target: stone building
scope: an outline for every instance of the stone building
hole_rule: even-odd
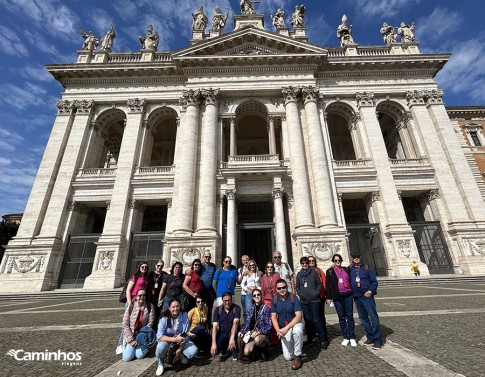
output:
[[[251,13],[234,16],[234,30],[221,34],[221,25],[205,33],[205,24],[198,25],[189,46],[175,52],[157,52],[158,37],[150,28],[139,53],[112,53],[110,49],[96,50],[86,42],[75,64],[47,65],[47,69],[65,89],[52,130],[17,236],[10,242],[0,269],[0,291],[40,291],[59,287],[110,288],[119,286],[140,261],[164,258],[167,267],[178,260],[186,264],[209,249],[219,264],[222,255],[230,255],[235,263],[244,252],[256,260],[261,268],[276,249],[296,268],[301,255],[314,255],[322,267],[328,266],[333,253],[341,253],[348,263],[349,250],[360,249],[364,260],[382,276],[410,276],[411,261],[420,261],[422,273],[485,274],[485,208],[481,193],[444,105],[434,77],[450,57],[446,54],[421,54],[414,41],[397,42],[391,37],[387,45],[370,47],[358,46],[344,22],[339,26],[342,47],[327,48],[308,43],[302,16],[290,31],[283,22],[275,22],[276,30],[263,27],[263,15]]]

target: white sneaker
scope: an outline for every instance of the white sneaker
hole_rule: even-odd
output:
[[[164,370],[164,366],[161,364],[159,365],[158,366],[156,372],[156,376],[161,376],[163,374]]]
[[[122,345],[118,345],[115,351],[116,355],[119,355],[123,353],[123,349]]]
[[[357,343],[355,339],[350,339],[350,344],[352,347],[356,347],[357,345]]]
[[[188,362],[188,358],[184,355],[182,353],[181,359],[181,363],[182,365],[186,365]]]
[[[343,345],[341,346],[348,346],[349,342],[350,342],[349,339],[344,339],[341,344]],[[354,341],[355,343],[355,340]]]

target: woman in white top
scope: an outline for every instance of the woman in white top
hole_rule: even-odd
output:
[[[248,263],[248,267],[249,271],[247,275],[243,279],[241,283],[241,288],[246,294],[246,307],[249,308],[252,304],[252,291],[257,288],[261,288],[260,277],[257,271],[256,262],[251,259]]]

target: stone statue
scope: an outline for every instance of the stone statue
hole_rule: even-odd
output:
[[[401,42],[403,43],[407,43],[414,42],[415,38],[414,35],[415,25],[413,21],[411,25],[407,25],[403,22],[401,22],[400,26],[397,31],[400,36],[401,36]]]
[[[389,25],[385,22],[384,22],[380,30],[381,35],[383,36],[384,42],[388,45],[392,43],[395,43],[397,40],[396,28]]]
[[[256,13],[255,11],[253,2],[250,0],[240,0],[241,14],[247,15]]]
[[[300,7],[296,6],[291,18],[290,24],[295,28],[298,27],[304,27],[305,5],[304,7],[303,3]]]
[[[85,33],[81,27],[80,30],[81,35],[84,39],[83,46],[82,44],[82,49],[90,52],[94,51],[97,47],[99,43],[99,39],[94,35],[92,31],[89,31],[89,33]]]
[[[352,25],[348,26],[346,25],[347,17],[345,14],[342,17],[342,21],[340,25],[338,26],[337,31],[337,36],[340,40],[341,46],[342,47],[349,44],[355,44],[351,34],[352,34]]]
[[[159,39],[158,31],[156,31],[154,35],[153,32],[153,28],[151,24],[148,27],[147,35],[145,36],[140,36],[139,38],[140,42],[142,45],[142,49],[149,49],[155,51],[157,50]]]
[[[115,29],[113,25],[111,25],[111,28],[103,37],[100,42],[101,46],[100,50],[111,52],[114,38],[116,37],[116,34]]]
[[[199,5],[197,13],[192,13],[193,19],[192,30],[195,31],[204,31],[208,23],[208,17],[204,14],[202,5]]]
[[[212,30],[216,31],[220,31],[225,27],[228,17],[228,13],[224,18],[224,16],[218,7],[217,8],[216,6],[214,15],[212,19]]]
[[[285,22],[284,19],[284,11],[280,9],[279,8],[274,16],[271,16],[272,20],[272,24],[276,27],[276,29],[286,28]]]

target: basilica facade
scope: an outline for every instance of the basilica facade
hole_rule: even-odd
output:
[[[327,48],[308,43],[302,14],[290,28],[274,19],[275,29],[263,26],[264,15],[243,11],[234,17],[234,30],[222,33],[224,17],[206,34],[207,18],[199,17],[189,46],[175,52],[157,52],[158,36],[149,28],[138,53],[112,53],[110,42],[100,50],[86,40],[75,64],[47,65],[47,69],[65,89],[52,130],[17,236],[8,245],[0,269],[0,291],[35,291],[62,288],[108,289],[120,286],[140,262],[164,259],[166,268],[178,260],[186,265],[209,249],[217,265],[226,254],[236,263],[246,253],[262,267],[276,249],[297,269],[301,255],[315,255],[321,268],[327,268],[334,253],[340,253],[348,263],[350,251],[360,250],[364,260],[381,276],[411,276],[411,261],[417,261],[423,274],[485,274],[485,205],[476,178],[462,149],[462,132],[452,125],[434,77],[451,56],[444,54],[420,54],[417,41],[386,36],[383,46],[361,47],[352,38],[343,18],[339,28],[341,47]]]

